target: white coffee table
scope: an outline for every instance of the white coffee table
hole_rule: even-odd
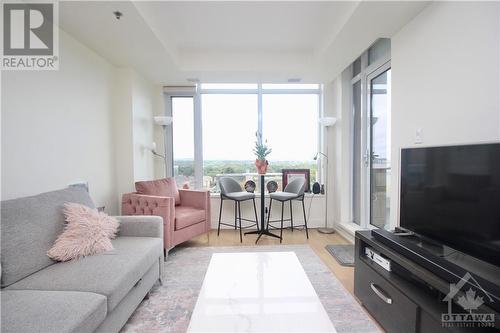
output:
[[[213,255],[209,266],[189,325],[188,332],[336,332],[336,331],[298,259],[293,252],[260,252],[255,253],[218,253]]]

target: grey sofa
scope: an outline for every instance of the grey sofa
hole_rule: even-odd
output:
[[[162,277],[163,249],[163,222],[161,217],[151,216],[134,216],[118,217],[120,224],[119,236],[112,241],[115,250],[99,255],[91,256],[69,262],[59,263],[52,261],[46,254],[59,234],[63,231],[64,221],[61,208],[64,203],[73,202],[95,207],[86,190],[82,188],[67,188],[30,197],[4,201],[1,205],[1,332],[27,333],[32,332],[56,333],[69,332],[118,332],[152,287]]]

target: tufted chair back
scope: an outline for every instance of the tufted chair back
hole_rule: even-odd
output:
[[[160,201],[155,201],[151,202],[151,199],[143,196],[138,195],[134,195],[134,193],[124,195],[122,203],[122,215],[155,215],[158,211],[158,207],[160,207]]]

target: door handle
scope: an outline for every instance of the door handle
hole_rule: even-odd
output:
[[[384,292],[380,290],[378,286],[376,284],[372,283],[370,283],[370,286],[373,292],[383,301],[388,304],[392,304],[392,300],[390,297],[386,296]]]
[[[364,153],[363,157],[365,165],[365,166],[369,166],[370,160],[370,154],[368,150]]]

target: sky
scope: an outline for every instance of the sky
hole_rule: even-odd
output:
[[[255,134],[258,128],[258,99],[256,94],[202,94],[203,158],[207,160],[254,160],[253,149],[255,142]],[[318,149],[318,110],[319,96],[315,94],[306,95],[292,94],[263,94],[263,136],[269,146],[273,150],[269,157],[269,161],[287,161],[291,160],[306,161],[312,161]],[[173,107],[174,159],[181,159],[193,158],[194,153],[193,106],[193,100],[186,98],[173,98]]]

